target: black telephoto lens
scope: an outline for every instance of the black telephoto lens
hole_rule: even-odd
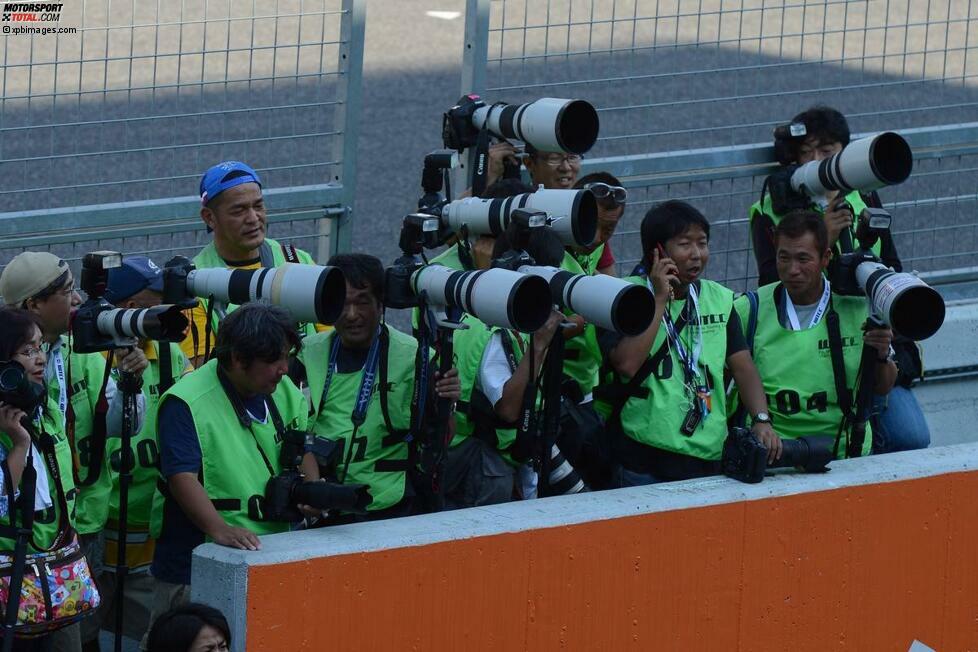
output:
[[[319,481],[320,482],[300,482],[293,487],[292,496],[293,502],[297,504],[308,505],[318,509],[328,510],[333,509],[360,514],[365,514],[372,499],[368,491],[368,485],[362,484],[343,484]]]
[[[782,438],[782,457],[770,467],[800,467],[806,472],[812,473],[825,471],[827,464],[833,459],[834,437],[826,435],[819,435],[815,436],[805,436],[794,439]]]

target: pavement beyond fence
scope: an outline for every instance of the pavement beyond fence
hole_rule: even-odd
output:
[[[978,443],[835,462],[828,474],[779,473],[754,486],[716,478],[531,501],[266,537],[261,551],[249,553],[207,544],[194,553],[193,597],[222,609],[232,623],[235,650],[408,650],[728,650],[908,650],[916,640],[936,650],[978,649],[978,555]]]

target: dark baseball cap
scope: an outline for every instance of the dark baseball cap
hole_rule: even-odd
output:
[[[226,161],[210,167],[201,178],[199,190],[202,205],[205,205],[225,190],[244,183],[256,183],[261,187],[262,183],[258,173],[252,168],[246,164],[238,161]]]
[[[146,289],[163,292],[163,274],[162,269],[146,256],[125,256],[120,267],[108,269],[108,281],[104,297],[109,302],[115,304],[125,300]]]

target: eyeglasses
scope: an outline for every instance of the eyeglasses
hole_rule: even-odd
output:
[[[572,166],[581,163],[582,157],[577,154],[568,154],[550,153],[545,156],[541,157],[541,160],[550,166],[555,168],[560,166],[565,161]]]
[[[35,358],[35,359],[44,357],[45,354],[42,348],[30,346],[17,353],[17,354],[27,358]]]
[[[67,297],[70,296],[78,290],[77,286],[72,285],[58,290],[54,293]]]
[[[625,188],[618,186],[614,186],[601,182],[590,183],[585,185],[584,189],[591,191],[595,198],[600,201],[610,199],[616,204],[624,204],[627,199],[627,192]]]

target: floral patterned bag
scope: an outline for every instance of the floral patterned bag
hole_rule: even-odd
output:
[[[4,486],[8,499],[10,524],[0,524],[0,534],[16,539],[14,554],[0,554],[0,636],[6,631],[12,631],[15,638],[30,638],[40,636],[69,625],[93,614],[101,600],[87,560],[68,519],[68,505],[54,451],[53,438],[42,431],[35,441],[42,453],[55,485],[59,507],[58,533],[49,548],[39,546],[33,539],[34,504],[33,499],[36,482],[32,446],[23,472],[21,500],[17,501],[9,473],[4,473]],[[28,540],[38,552],[27,553]],[[11,584],[21,586],[19,591],[11,591]],[[19,519],[22,527],[16,527]],[[11,618],[16,610],[16,619]]]

